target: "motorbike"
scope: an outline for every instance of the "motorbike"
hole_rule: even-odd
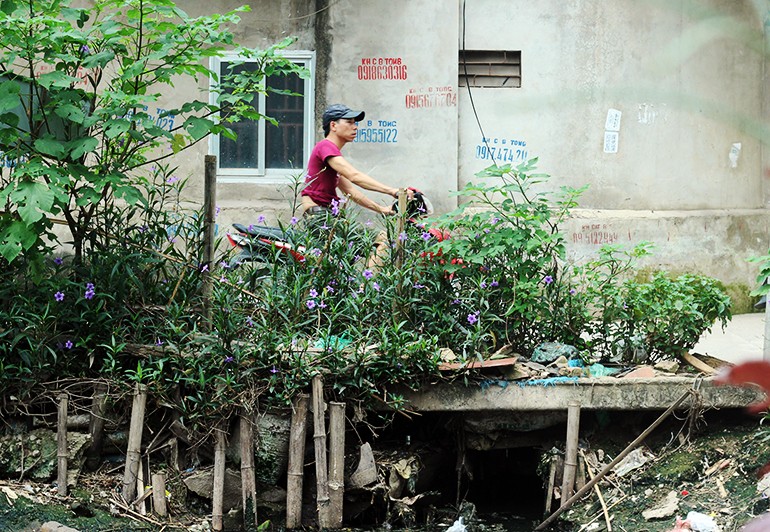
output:
[[[245,225],[238,223],[233,223],[234,232],[228,232],[226,236],[231,245],[235,250],[235,254],[228,264],[232,269],[249,262],[256,268],[267,267],[277,261],[282,262],[304,262],[308,250],[302,245],[297,244],[307,240],[301,229],[296,227],[289,228],[271,227],[258,224]],[[414,224],[420,219],[433,214],[432,205],[427,197],[421,192],[412,188],[413,198],[408,201],[405,215],[407,222]],[[398,200],[393,205],[393,211],[398,213]]]

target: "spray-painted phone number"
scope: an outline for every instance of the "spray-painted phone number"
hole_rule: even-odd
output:
[[[504,162],[525,162],[528,158],[528,150],[526,147],[526,141],[514,140],[516,139],[485,138],[480,145],[476,145],[475,158],[485,160],[492,160]]]

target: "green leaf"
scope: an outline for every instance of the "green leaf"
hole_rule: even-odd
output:
[[[70,155],[71,159],[78,159],[87,153],[93,152],[98,147],[98,139],[91,137],[86,137],[88,138],[77,139],[69,143]]]
[[[55,114],[63,118],[71,121],[78,124],[82,123],[85,117],[85,113],[83,111],[79,106],[69,103],[62,105],[58,106],[55,110]]]
[[[115,59],[115,53],[110,50],[105,50],[88,56],[82,61],[82,66],[87,69],[99,68],[103,68],[110,62]]]
[[[10,199],[17,204],[17,210],[23,221],[27,224],[31,224],[43,218],[44,214],[51,211],[54,201],[54,193],[46,184],[39,182],[22,181],[17,184],[16,188],[10,195]]]
[[[215,124],[213,121],[207,119],[195,117],[189,117],[183,124],[184,127],[195,140],[199,140],[209,134]]]
[[[0,113],[5,113],[16,109],[21,106],[20,95],[20,87],[18,83],[11,81],[0,83]]]
[[[35,139],[34,145],[35,149],[44,154],[58,158],[60,158],[64,156],[66,152],[66,148],[65,143],[50,137]]]

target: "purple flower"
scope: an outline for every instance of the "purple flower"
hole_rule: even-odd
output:
[[[251,327],[255,326],[255,323],[253,319],[250,316],[246,318],[246,324]]]
[[[366,268],[363,272],[363,276],[368,280],[372,278],[374,275],[374,274],[371,270],[367,269]]]
[[[234,359],[233,357],[228,355],[228,356],[225,357],[224,360],[225,363],[229,363],[234,361]]]
[[[490,287],[497,287],[499,285],[498,281],[494,280],[490,283]]]
[[[412,286],[414,287],[412,288],[419,289],[425,288],[425,285],[420,284],[416,283]]]
[[[404,242],[408,239],[407,235],[405,232],[401,232],[398,237],[399,241]]]
[[[228,269],[230,268],[230,266],[227,262],[223,261],[221,261],[219,265],[221,268]]]
[[[89,55],[91,52],[89,47],[87,44],[83,44],[80,48],[81,53],[84,55]]]
[[[306,302],[306,305],[308,309],[312,309],[316,307],[316,301],[311,299]]]
[[[316,289],[312,288],[309,292],[309,296],[312,298],[316,298],[318,297],[318,293]]]
[[[270,373],[274,374],[278,373],[279,370],[276,369],[275,365],[273,365],[271,371],[270,369]]]
[[[204,264],[200,269],[201,272],[203,273],[208,272],[209,268],[208,264]]]
[[[338,216],[340,211],[339,208],[339,201],[336,199],[332,199],[331,204],[331,211],[333,215],[334,216]]]
[[[365,226],[370,227],[374,224],[372,222],[371,220],[367,220],[364,224]]]
[[[546,275],[548,276],[545,276],[544,280],[543,280],[546,285],[550,285],[554,280],[552,276],[550,275]]]
[[[217,216],[219,215],[221,211],[221,207],[217,205],[215,208],[215,216]]]
[[[296,225],[299,221],[297,217],[292,217],[290,221],[290,222],[292,225]]]
[[[311,254],[315,256],[316,257],[320,257],[322,253],[321,249],[315,248],[311,250]]]
[[[574,295],[578,292],[573,288],[569,290],[569,294],[572,295]]]
[[[322,230],[329,230],[330,228],[325,222],[321,227]]]
[[[484,289],[487,288],[487,283],[484,281],[483,280],[480,284],[480,288]]]
[[[426,241],[429,241],[432,237],[432,235],[428,232],[426,231],[421,234],[421,238]]]
[[[331,294],[332,292],[333,294],[335,290],[331,285],[327,285],[326,287],[326,291]]]
[[[177,177],[172,175],[172,176],[167,179],[166,181],[168,184],[172,184],[178,181],[180,179]]]
[[[84,298],[89,300],[93,298],[95,295],[95,291],[92,289],[88,290],[87,290],[84,295]]]
[[[473,325],[478,322],[478,318],[479,312],[477,311],[478,312],[472,313],[467,315],[467,320],[470,325]]]
[[[68,349],[72,349],[73,345],[74,345],[72,341],[71,340],[67,340],[64,345],[65,348]]]
[[[453,305],[457,305],[461,303],[462,302],[458,299],[454,299],[451,303]]]
[[[60,302],[63,301],[65,296],[63,295],[65,294],[60,291],[57,291],[54,295],[55,300]]]
[[[319,308],[324,309],[322,308],[327,308],[327,304],[326,306],[325,302],[321,301],[318,305]]]
[[[57,265],[62,265],[63,263],[63,258],[61,257],[57,257],[52,261]]]
[[[380,285],[376,282],[374,282],[373,285],[372,285],[375,291],[379,291],[380,289]]]
[[[160,339],[158,338],[155,343],[156,346],[161,346],[165,343]]]
[[[263,224],[266,222],[266,218],[264,215],[260,214],[257,219],[257,223]]]

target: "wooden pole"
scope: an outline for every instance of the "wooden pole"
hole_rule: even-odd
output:
[[[205,321],[207,325],[211,325],[211,296],[213,289],[213,282],[214,278],[211,270],[214,268],[215,239],[216,195],[216,176],[217,158],[213,155],[205,155],[204,198],[204,208],[203,265],[209,269],[204,273],[203,292]]]
[[[345,403],[337,402],[329,402],[329,436],[330,440],[329,451],[329,490],[330,494],[329,521],[329,527],[336,529],[342,527],[343,515],[344,477],[345,439]]]
[[[156,473],[152,475],[152,489],[153,493],[152,496],[154,513],[160,517],[165,517],[167,514],[166,495],[165,497],[166,487],[165,482],[166,478],[164,473]]]
[[[107,396],[107,388],[106,384],[100,382],[95,385],[90,415],[89,426],[89,431],[91,438],[91,442],[89,448],[86,453],[86,469],[94,471],[99,467],[103,445],[105,416]]]
[[[568,413],[563,480],[561,492],[561,501],[562,505],[572,496],[576,474],[577,464],[579,429],[580,409],[580,405],[576,403],[570,403],[568,406]]]
[[[286,529],[300,528],[302,524],[302,502],[304,459],[305,449],[307,418],[309,398],[308,394],[301,394],[296,399],[292,416],[290,434],[288,465],[286,504],[287,508]]]
[[[632,442],[609,464],[604,469],[588,482],[558,509],[534,529],[536,531],[544,529],[575,502],[588,491],[608,473],[624,458],[632,451],[659,425],[689,396],[694,392],[690,389],[685,392],[641,434]]]
[[[327,452],[325,422],[324,414],[325,404],[323,398],[323,381],[321,375],[317,375],[313,378],[312,385],[314,431],[315,464],[317,485],[317,500],[318,522],[320,528],[329,528],[329,509],[330,505],[327,466]]]
[[[67,421],[68,397],[66,393],[61,393],[58,397],[59,401],[58,406],[57,435],[57,456],[58,460],[57,479],[57,492],[59,496],[67,496],[67,482],[68,460],[67,437]]]
[[[258,518],[256,496],[256,481],[254,467],[254,449],[253,426],[253,418],[243,409],[240,416],[240,447],[241,467],[242,489],[242,498],[244,517],[244,525],[246,530],[250,530],[252,524],[255,528],[259,525]]]
[[[127,452],[125,468],[122,486],[122,495],[125,501],[130,504],[136,499],[136,483],[140,466],[141,444],[147,395],[146,386],[143,384],[137,383],[135,387],[127,447]]]
[[[212,503],[212,529],[215,531],[222,531],[224,523],[223,518],[224,487],[225,474],[226,450],[226,439],[224,430],[220,429],[216,431],[216,438],[214,458],[213,492]]]

